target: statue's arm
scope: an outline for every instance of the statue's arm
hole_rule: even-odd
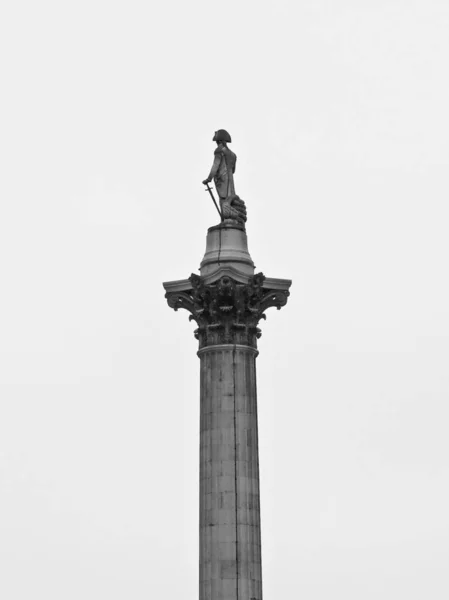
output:
[[[220,151],[215,151],[214,161],[209,175],[208,178],[202,183],[210,182],[214,178],[218,171],[220,164],[222,156]]]

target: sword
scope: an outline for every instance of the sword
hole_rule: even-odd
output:
[[[218,206],[212,191],[212,188],[209,187],[209,183],[206,183],[206,185],[207,189],[204,191],[208,191],[211,197],[218,212],[220,216],[221,221],[223,221],[223,217],[221,212]]]

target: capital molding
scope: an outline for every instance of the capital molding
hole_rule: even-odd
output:
[[[194,320],[198,326],[194,333],[199,342],[199,349],[224,344],[235,344],[257,348],[257,340],[262,335],[258,325],[261,319],[266,319],[265,311],[271,307],[281,308],[286,305],[289,294],[290,280],[267,278],[261,273],[250,276],[241,275],[231,267],[224,267],[205,277],[193,274],[188,279],[164,283],[168,305],[176,311],[181,307],[190,313],[189,320]]]

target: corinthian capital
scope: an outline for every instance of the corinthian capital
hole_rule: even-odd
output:
[[[257,348],[257,339],[261,336],[259,321],[266,318],[265,311],[271,307],[281,308],[286,305],[289,294],[290,280],[267,278],[261,273],[247,277],[233,277],[231,271],[227,272],[223,271],[211,279],[193,274],[186,280],[164,283],[168,305],[175,310],[182,308],[190,312],[189,320],[194,320],[198,326],[194,333],[199,342],[199,348],[220,344],[240,344]]]

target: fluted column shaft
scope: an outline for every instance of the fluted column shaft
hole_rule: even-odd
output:
[[[258,445],[256,366],[257,349],[248,346],[233,344],[205,346],[198,353],[201,361],[200,398],[200,600],[262,600],[261,544]]]

